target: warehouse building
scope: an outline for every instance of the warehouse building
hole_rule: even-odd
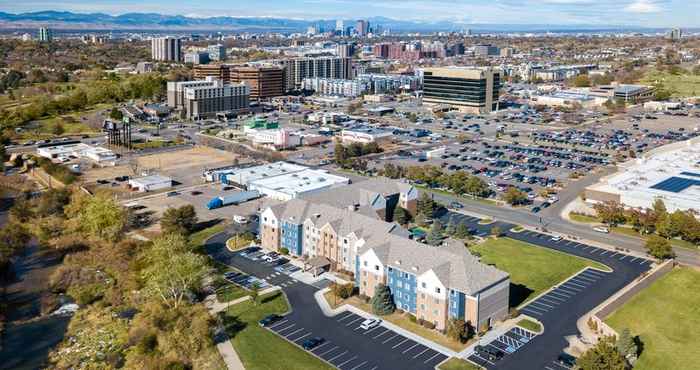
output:
[[[611,201],[618,202],[630,208],[651,208],[653,203],[657,199],[662,199],[670,212],[677,210],[700,210],[700,138],[695,138],[686,141],[667,145],[654,150],[642,157],[620,165],[621,170],[617,173],[604,178],[598,183],[587,188],[585,192],[586,202],[593,203]]]

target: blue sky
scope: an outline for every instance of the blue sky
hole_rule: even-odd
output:
[[[0,0],[0,10],[8,12],[22,12],[44,10],[64,10],[80,12],[102,12],[110,14],[119,14],[129,12],[150,12],[204,17],[211,16],[253,16],[284,17],[302,19],[330,19],[337,18],[352,19],[361,17],[382,16],[398,19],[417,20],[445,20],[468,23],[551,24],[634,25],[654,27],[700,27],[700,0],[421,0],[227,0],[187,0],[183,1],[161,0],[62,0],[58,1],[38,0],[28,0],[16,1]]]

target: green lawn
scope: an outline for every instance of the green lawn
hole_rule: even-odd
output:
[[[207,239],[216,234],[222,232],[226,228],[227,224],[224,222],[220,222],[215,225],[198,231],[194,233],[192,233],[189,237],[191,247],[197,248],[201,247]]]
[[[667,72],[660,72],[654,69],[647,72],[640,82],[643,84],[647,84],[652,85],[658,82],[662,83],[664,87],[670,91],[673,97],[683,97],[696,96],[700,95],[700,76],[691,74],[673,75]]]
[[[525,329],[535,332],[539,332],[543,329],[542,328],[540,324],[534,321],[526,319],[525,319],[518,321],[517,325]]]
[[[276,292],[260,298],[260,303],[254,305],[250,300],[230,307],[224,314],[224,319],[233,345],[247,370],[263,370],[276,369],[299,370],[332,369],[332,367],[266,329],[259,326],[258,321],[267,315],[272,313],[283,314],[289,309],[282,293]]]
[[[228,284],[216,290],[217,300],[220,302],[229,302],[249,295],[249,292],[245,289],[239,286],[230,283],[226,283]]]
[[[604,321],[619,332],[625,328],[629,328],[632,334],[639,336],[643,344],[643,352],[634,367],[640,370],[651,369],[697,369],[700,362],[700,309],[700,272],[689,268],[679,268],[671,272],[634,297]]]
[[[569,217],[572,221],[586,223],[595,223],[600,222],[600,219],[596,217],[587,215],[579,214],[571,212],[570,211],[569,216]]]
[[[477,370],[482,368],[480,367],[460,358],[453,357],[438,367],[439,370]]]
[[[470,248],[473,252],[478,252],[482,257],[482,262],[493,265],[509,273],[511,278],[510,305],[516,307],[569,277],[584,267],[589,266],[609,271],[607,267],[597,262],[549,249],[543,248],[527,243],[508,238],[499,238],[497,239],[489,239],[482,243],[475,245]]]

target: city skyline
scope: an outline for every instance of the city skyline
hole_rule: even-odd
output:
[[[135,12],[185,16],[197,18],[226,16],[233,17],[262,17],[312,20],[319,19],[353,19],[379,17],[424,22],[435,22],[446,21],[466,24],[516,24],[622,25],[652,27],[699,27],[694,14],[700,11],[700,4],[684,0],[623,0],[619,1],[605,0],[497,0],[493,1],[477,0],[448,0],[414,1],[382,0],[376,1],[358,0],[271,0],[251,7],[244,3],[223,4],[209,0],[199,1],[181,1],[176,4],[168,3],[162,0],[128,1],[99,0],[89,2],[77,0],[52,4],[44,0],[30,0],[20,3],[0,2],[3,11],[18,13],[51,10],[87,13],[98,12],[113,15]]]

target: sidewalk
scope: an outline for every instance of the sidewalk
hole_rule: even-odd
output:
[[[215,294],[213,294],[206,297],[204,301],[205,306],[209,311],[213,315],[214,315],[225,310],[229,307],[234,305],[251,299],[249,295],[247,295],[228,302],[219,302]],[[259,292],[260,296],[277,291],[282,289],[277,286],[272,286]]]

